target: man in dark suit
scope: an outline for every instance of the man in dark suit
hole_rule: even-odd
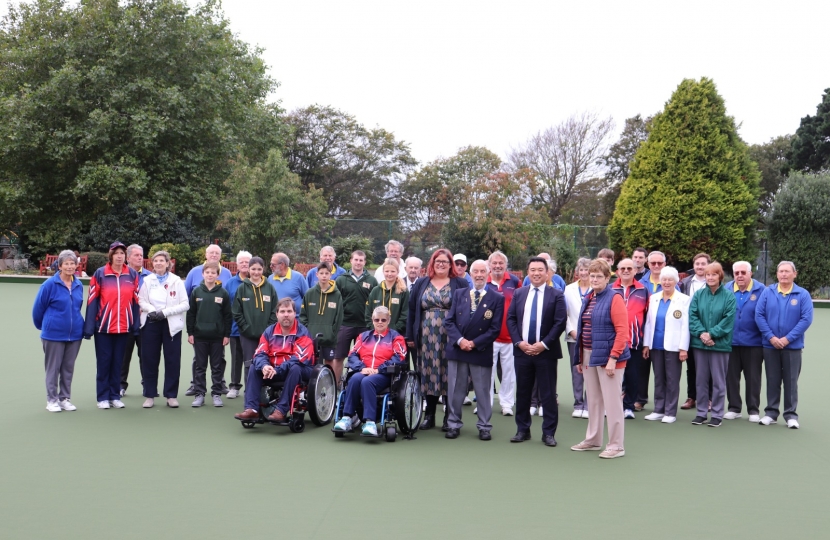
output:
[[[527,271],[531,284],[516,290],[507,315],[507,327],[513,343],[517,384],[516,401],[516,416],[517,432],[510,442],[522,442],[530,439],[531,418],[530,413],[531,393],[536,379],[543,408],[542,442],[548,446],[556,446],[555,433],[558,423],[558,408],[556,400],[557,363],[561,356],[560,337],[566,326],[567,314],[563,292],[547,285],[547,261],[539,257],[531,257],[528,263]]]
[[[469,268],[474,288],[455,290],[451,307],[444,322],[448,338],[446,353],[448,364],[448,430],[445,436],[450,439],[457,438],[463,425],[461,419],[464,399],[468,392],[468,379],[472,380],[478,403],[477,407],[479,439],[490,440],[492,406],[489,399],[492,370],[493,344],[500,333],[504,310],[504,297],[496,292],[487,290],[486,286],[489,270],[486,261],[478,260]]]

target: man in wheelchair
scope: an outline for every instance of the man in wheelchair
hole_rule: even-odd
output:
[[[362,435],[377,437],[377,395],[391,385],[393,374],[385,372],[388,366],[407,366],[407,350],[404,337],[396,331],[389,328],[391,314],[387,307],[379,306],[372,313],[373,330],[365,331],[359,335],[348,357],[349,376],[343,408],[343,415],[332,429],[336,432],[347,432],[352,430],[352,418],[357,412],[362,399],[363,409],[363,422]]]
[[[239,421],[255,421],[259,419],[260,395],[264,381],[284,381],[284,388],[288,391],[283,391],[273,413],[267,417],[268,421],[281,423],[285,421],[293,394],[293,389],[302,382],[308,382],[313,369],[314,357],[314,345],[306,327],[296,320],[295,305],[291,298],[279,299],[277,306],[277,323],[268,327],[261,337],[259,345],[255,352],[245,388],[245,410],[233,416]]]

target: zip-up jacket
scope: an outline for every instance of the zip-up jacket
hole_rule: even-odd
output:
[[[90,281],[89,294],[84,329],[84,337],[89,338],[95,333],[119,334],[130,333],[138,336],[140,325],[138,294],[139,288],[139,275],[125,264],[117,275],[108,262],[104,267],[98,268],[94,273]]]
[[[511,337],[507,328],[507,313],[512,301],[513,294],[521,285],[519,278],[512,274],[506,272],[503,277],[501,285],[496,285],[492,280],[492,276],[488,276],[486,287],[488,291],[493,291],[501,294],[504,298],[504,310],[501,328],[499,336],[494,340],[498,343],[512,343]]]
[[[627,289],[623,286],[621,280],[617,279],[611,287],[620,294],[625,302],[630,329],[629,335],[630,335],[629,347],[636,350],[641,347],[644,333],[645,319],[648,311],[649,303],[649,294],[647,289],[642,283],[635,280]]]
[[[280,372],[289,368],[294,364],[300,363],[310,366],[314,363],[314,345],[307,328],[295,319],[294,323],[288,335],[283,335],[277,324],[270,325],[262,334],[252,362],[253,368],[261,371],[265,366],[270,364]]]
[[[259,286],[255,286],[249,279],[245,279],[238,287],[233,302],[233,319],[237,324],[240,335],[250,339],[259,339],[267,327],[277,322],[276,314],[277,294],[272,285],[263,277]]]
[[[594,306],[590,315],[591,331],[591,356],[588,363],[589,367],[597,367],[607,365],[610,355],[614,355],[618,358],[615,364],[616,369],[623,369],[631,355],[628,343],[630,339],[626,307],[623,299],[619,291],[615,291],[612,286],[608,286],[598,294],[591,290],[586,297],[579,312],[578,321],[575,354],[571,364],[575,366],[582,362],[583,349],[588,346],[584,343],[584,329],[583,316],[592,298],[596,297]]]
[[[356,328],[366,328],[365,319],[365,308],[370,292],[378,286],[377,280],[365,270],[362,275],[356,279],[351,272],[346,273],[335,280],[336,286],[340,293],[343,300],[343,321],[341,325]]]
[[[142,329],[146,323],[148,314],[155,311],[160,310],[167,320],[170,335],[174,336],[184,329],[186,314],[189,308],[189,299],[186,293],[184,282],[177,275],[170,273],[163,285],[159,283],[158,276],[153,273],[145,277],[139,291],[139,303],[141,310],[141,323]]]
[[[390,311],[390,320],[389,327],[401,334],[406,333],[406,321],[408,313],[409,292],[405,287],[402,293],[395,292],[395,286],[391,291],[386,288],[386,283],[384,280],[379,286],[372,289],[366,302],[365,307],[365,326],[371,328],[373,324],[371,319],[374,309],[381,306],[387,307]]]
[[[706,286],[696,292],[690,303],[689,314],[690,347],[698,349],[721,352],[731,352],[733,332],[735,320],[736,304],[734,293],[722,286],[714,293]],[[705,346],[699,337],[702,332],[708,332],[715,343],[712,347]]]
[[[204,282],[194,289],[190,296],[189,307],[187,314],[187,332],[197,340],[202,341],[218,341],[230,336],[232,319],[230,298],[226,291],[217,280],[213,289],[209,290]]]
[[[307,276],[307,281],[309,289],[318,283],[317,270],[316,266],[308,271]],[[331,281],[333,282],[339,277],[345,274],[346,270],[336,264],[332,264],[332,270]]]
[[[230,298],[232,307],[234,302],[235,302],[236,292],[243,280],[238,273],[228,281],[223,281],[223,286],[228,293]],[[235,319],[232,324],[231,337],[239,337],[239,330]]]
[[[407,349],[404,337],[396,331],[388,328],[385,334],[378,334],[374,329],[361,333],[358,337],[353,348],[348,357],[348,370],[357,371],[367,368],[379,370],[389,365],[399,364],[403,365],[407,360]]]
[[[335,347],[338,333],[343,320],[343,308],[341,295],[333,280],[326,291],[322,291],[318,281],[305,295],[301,309],[300,322],[307,327],[310,335],[315,336],[319,333],[323,335],[319,342],[320,347],[331,348]]]
[[[762,336],[755,319],[755,315],[758,302],[765,289],[763,284],[753,279],[751,284],[745,292],[741,292],[733,280],[724,285],[728,290],[732,291],[736,301],[736,310],[735,323],[733,331],[732,346],[751,347],[762,347]]]
[[[36,328],[41,331],[41,338],[45,340],[65,342],[81,340],[84,334],[84,322],[81,312],[84,301],[84,290],[83,285],[79,279],[73,277],[70,290],[62,281],[59,273],[42,284],[35,299],[32,312],[33,321]]]
[[[811,324],[813,319],[813,308],[811,296],[806,290],[794,284],[790,293],[783,295],[778,288],[778,284],[772,284],[766,288],[760,298],[756,311],[755,318],[763,337],[762,344],[764,348],[774,348],[769,340],[773,337],[786,337],[789,343],[784,349],[804,349],[804,334]]]

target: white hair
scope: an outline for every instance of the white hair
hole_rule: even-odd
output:
[[[322,252],[331,251],[335,256],[336,254],[336,253],[335,249],[331,246],[325,246],[320,249],[320,254],[324,253]]]
[[[423,262],[420,258],[413,256],[409,256],[405,261],[405,266],[408,266],[410,262],[417,262],[419,266],[423,266]]]
[[[554,273],[556,273],[557,269],[557,264],[555,260],[556,259],[550,258],[547,263],[549,270],[550,270]]]
[[[651,255],[652,255],[656,254],[661,256],[664,263],[665,262],[667,261],[666,255],[663,252],[655,250],[653,251],[652,251],[648,254],[647,259],[651,257]]]
[[[384,315],[391,316],[390,310],[385,306],[378,306],[373,310],[372,315],[373,318],[379,315]]]
[[[667,266],[662,269],[660,276],[661,280],[665,278],[673,279],[675,282],[679,281],[679,275],[677,269],[671,266]]]
[[[738,261],[732,264],[732,266],[733,272],[739,269],[739,267],[745,267],[747,271],[751,272],[752,270],[752,264],[746,261]]]
[[[494,257],[499,257],[503,259],[506,267],[508,264],[508,257],[502,252],[498,250],[497,250],[490,254],[490,255],[487,260],[488,260],[488,263],[493,260]]]
[[[132,244],[126,248],[126,256],[129,257],[134,250],[138,250],[142,252],[142,256],[143,254],[143,247],[137,244]]]
[[[780,261],[776,267],[776,271],[779,270],[782,265],[790,265],[792,269],[793,272],[798,272],[794,263],[790,261]]]
[[[241,252],[240,250],[236,256],[236,263],[240,262],[240,259],[244,258],[248,258],[249,260],[254,257],[253,256],[250,252],[242,250]]]
[[[472,271],[474,266],[478,264],[482,265],[484,266],[486,271],[489,272],[489,265],[487,261],[480,259],[478,259],[473,262],[470,266],[470,271]]]
[[[398,241],[394,240],[390,240],[385,244],[384,249],[387,250],[391,246],[396,246],[403,254],[404,247],[402,243]]]
[[[79,259],[72,250],[62,250],[58,256],[57,261],[57,265],[59,269],[65,261],[69,259],[74,260],[77,264],[79,261]]]

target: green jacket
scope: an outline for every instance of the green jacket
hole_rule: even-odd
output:
[[[243,280],[237,289],[233,303],[233,318],[239,329],[240,335],[250,339],[259,339],[267,327],[277,322],[276,309],[278,299],[276,291],[269,281],[263,277],[259,286],[255,286],[249,279]]]
[[[337,278],[335,282],[337,287],[343,299],[343,325],[349,327],[362,328],[366,327],[364,314],[365,310],[365,306],[371,291],[375,289],[378,285],[377,280],[366,270],[357,281],[353,277],[350,272]],[[369,324],[369,328],[373,327]]]
[[[696,292],[690,304],[689,313],[690,346],[697,349],[721,352],[731,352],[736,309],[737,305],[733,292],[722,286],[713,294],[707,285]],[[704,346],[699,336],[704,332],[708,332],[715,343],[712,347]]]
[[[318,346],[326,348],[331,348],[335,347],[339,330],[343,320],[343,302],[340,292],[337,288],[334,281],[331,281],[329,287],[325,292],[321,291],[319,282],[306,292],[301,308],[300,321],[308,330],[311,337],[315,338],[318,333],[323,335]]]
[[[374,309],[382,305],[386,306],[391,311],[391,319],[389,327],[397,331],[402,335],[406,335],[406,325],[408,312],[409,298],[409,293],[405,286],[400,293],[386,289],[386,282],[384,281],[370,292],[365,307],[365,323],[368,328],[373,328],[372,317],[372,313]]]
[[[187,333],[199,341],[220,341],[224,338],[230,336],[232,323],[231,302],[229,295],[218,280],[211,291],[203,282],[191,292],[189,309],[186,316]]]

